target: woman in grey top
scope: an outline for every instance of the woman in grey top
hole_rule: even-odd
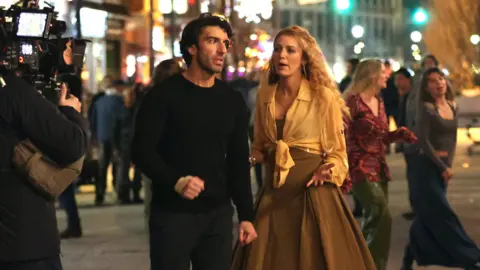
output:
[[[420,266],[437,265],[448,267],[458,267],[466,269],[480,269],[480,251],[476,245],[465,232],[458,218],[448,203],[446,196],[446,188],[452,176],[451,168],[456,146],[456,138],[458,122],[457,117],[457,110],[452,91],[447,83],[443,73],[437,68],[431,68],[424,73],[419,94],[420,102],[420,107],[418,111],[417,134],[419,140],[418,147],[419,154],[413,163],[417,181],[412,181],[411,191],[412,195],[412,205],[416,215],[410,229],[410,240],[405,252],[402,269],[406,270],[411,269],[414,261]]]

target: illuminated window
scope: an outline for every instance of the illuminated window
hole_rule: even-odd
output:
[[[179,14],[183,14],[187,12],[188,8],[188,1],[186,0],[173,0],[173,2],[175,13]],[[160,10],[161,13],[168,14],[172,12],[172,1],[168,0],[159,0],[159,4]]]

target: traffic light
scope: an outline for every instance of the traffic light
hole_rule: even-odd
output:
[[[426,10],[422,8],[419,8],[415,10],[413,14],[413,21],[414,23],[419,25],[424,24],[428,21],[428,14]]]
[[[335,3],[335,7],[337,11],[342,12],[346,12],[350,10],[352,6],[351,0],[336,0]]]

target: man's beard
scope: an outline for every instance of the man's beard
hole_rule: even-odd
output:
[[[208,62],[208,57],[204,57],[206,58],[204,60],[201,56],[197,56],[197,62],[201,70],[206,72],[207,73],[211,75],[214,75],[221,72],[221,71],[219,72],[214,70],[210,67],[208,65],[206,62]]]

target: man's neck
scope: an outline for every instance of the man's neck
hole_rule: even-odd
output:
[[[197,85],[201,87],[207,87],[205,88],[212,87],[215,83],[215,74],[211,74],[194,65],[188,67],[183,74],[184,77],[188,80]]]

